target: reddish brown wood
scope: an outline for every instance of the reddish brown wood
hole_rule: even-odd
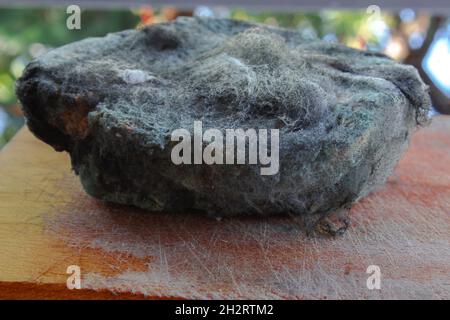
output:
[[[134,208],[105,204],[86,195],[71,170],[67,155],[54,152],[24,129],[0,152],[0,286],[1,298],[79,298],[83,299],[138,298],[208,298],[387,299],[411,298],[416,299],[450,299],[450,117],[435,117],[432,125],[417,132],[408,151],[386,185],[354,206],[351,212],[351,227],[344,236],[335,238],[307,237],[290,218],[243,218],[218,221],[196,215],[150,214]],[[82,290],[66,290],[66,268],[70,265],[80,265],[82,276]],[[381,290],[369,290],[366,285],[368,265],[378,265],[381,269]]]

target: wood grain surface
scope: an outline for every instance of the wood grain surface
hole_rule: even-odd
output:
[[[219,221],[198,215],[151,214],[134,208],[103,203],[85,194],[71,169],[68,155],[56,152],[38,140],[24,127],[7,146],[0,151],[0,298],[124,299],[163,298],[346,299],[450,299],[450,117],[434,117],[432,125],[415,133],[410,147],[386,185],[352,207],[351,226],[343,236],[334,238],[306,236],[289,217],[223,219]],[[66,288],[67,268],[76,264],[81,270],[81,290]],[[367,288],[367,268],[371,265],[379,266],[381,273],[381,290]]]

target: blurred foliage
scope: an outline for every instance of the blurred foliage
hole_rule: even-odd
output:
[[[21,123],[21,121],[18,123],[12,123],[7,126],[4,130],[2,134],[1,136],[0,134],[0,147],[1,147],[7,143],[14,135],[16,132],[18,127],[20,127],[19,123]],[[14,122],[16,121],[11,121]]]
[[[362,10],[342,11],[329,10],[325,11],[305,12],[278,12],[264,11],[252,13],[244,10],[233,10],[231,16],[235,19],[257,22],[275,25],[282,27],[293,28],[302,31],[308,30],[312,32],[311,36],[318,38],[323,38],[327,35],[331,35],[335,36],[337,41],[344,43],[348,43],[359,37],[370,43],[377,44],[378,40],[375,35],[369,27],[369,23],[370,16],[367,12]],[[383,14],[381,18],[390,25],[392,24],[392,17],[387,14]]]
[[[88,37],[95,36],[102,36],[109,32],[113,32],[125,29],[134,28],[139,22],[139,16],[128,10],[82,10],[82,22],[80,30],[69,30],[66,26],[67,13],[65,8],[60,8],[0,8],[0,108],[6,110],[6,123],[0,124],[0,148],[9,140],[23,123],[23,118],[15,96],[14,88],[15,81],[21,74],[25,66],[30,60],[46,50]]]

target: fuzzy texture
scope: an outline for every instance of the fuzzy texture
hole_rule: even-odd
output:
[[[17,91],[30,127],[34,134],[57,149],[70,152],[73,167],[87,192],[96,198],[117,203],[129,204],[153,211],[169,211],[200,210],[214,216],[245,214],[275,214],[286,213],[298,216],[322,217],[345,208],[384,183],[407,146],[411,135],[417,125],[426,123],[430,101],[426,87],[413,67],[400,64],[380,54],[351,49],[341,45],[318,41],[307,41],[294,31],[235,21],[198,18],[180,18],[173,22],[154,25],[138,30],[130,30],[73,43],[50,52],[29,64],[18,83]],[[251,128],[280,130],[280,172],[272,176],[261,176],[258,165],[174,165],[169,158],[173,144],[170,140],[171,131],[180,128],[191,130],[194,121],[202,120],[204,129]]]

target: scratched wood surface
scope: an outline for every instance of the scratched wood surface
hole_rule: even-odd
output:
[[[450,299],[450,117],[435,117],[432,126],[417,132],[407,153],[386,185],[354,206],[351,213],[351,227],[344,236],[336,238],[308,237],[288,218],[253,218],[214,220],[197,215],[150,214],[133,208],[102,203],[86,195],[71,170],[68,155],[55,152],[24,129],[0,152],[0,298],[98,298],[105,299],[128,298],[262,298],[323,299]],[[81,270],[81,290],[68,290],[66,286],[68,265],[78,265]],[[381,271],[381,290],[369,290],[366,285],[368,265],[378,265]]]

